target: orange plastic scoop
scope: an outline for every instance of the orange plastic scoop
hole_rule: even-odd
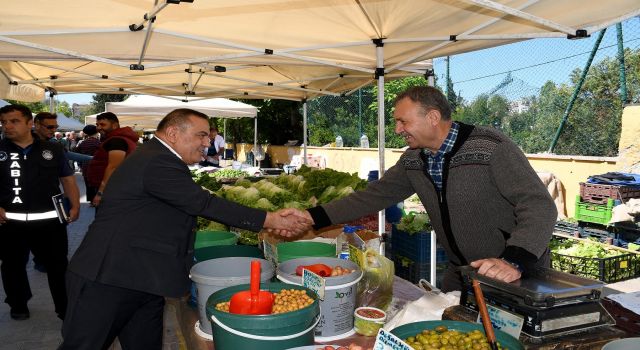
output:
[[[271,314],[274,301],[274,295],[270,292],[260,290],[260,272],[261,268],[260,261],[256,260],[251,261],[250,278],[250,291],[242,291],[233,295],[230,300],[229,312],[236,314],[254,315]]]

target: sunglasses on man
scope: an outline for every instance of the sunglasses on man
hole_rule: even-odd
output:
[[[47,129],[51,130],[59,128],[59,125],[44,125]]]

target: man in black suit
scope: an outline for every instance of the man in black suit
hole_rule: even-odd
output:
[[[100,208],[83,241],[70,262],[67,278],[69,301],[63,329],[63,342],[59,349],[106,349],[118,337],[123,349],[161,349],[162,341],[164,297],[180,297],[186,294],[190,284],[188,273],[193,261],[194,230],[197,215],[232,226],[255,231],[265,228],[282,234],[306,231],[311,223],[302,217],[301,212],[291,209],[270,213],[242,206],[214,196],[196,184],[192,179],[187,165],[199,162],[203,151],[209,144],[209,126],[206,115],[189,109],[177,109],[167,115],[160,123],[155,137],[129,156],[113,174],[107,185]]]

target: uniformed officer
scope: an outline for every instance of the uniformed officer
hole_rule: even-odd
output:
[[[70,201],[69,222],[76,220],[79,213],[79,193],[72,170],[69,166],[61,145],[55,143],[42,141],[31,132],[33,124],[31,111],[27,107],[19,105],[8,105],[0,108],[0,120],[6,137],[0,143],[0,252],[2,281],[6,296],[5,302],[11,306],[10,314],[13,319],[22,320],[29,318],[28,301],[32,296],[26,271],[26,265],[30,250],[46,266],[49,285],[58,317],[63,319],[66,308],[65,274],[68,262],[67,257],[68,246],[67,241],[66,222],[61,223],[55,210],[52,197],[60,193],[60,183]]]

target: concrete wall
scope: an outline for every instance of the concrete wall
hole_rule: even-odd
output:
[[[603,157],[571,156],[540,154],[528,154],[527,158],[534,169],[538,172],[547,172],[553,174],[561,183],[563,187],[566,216],[573,217],[575,210],[575,196],[579,194],[579,183],[586,181],[589,175],[601,174],[613,171],[640,173],[640,105],[631,105],[624,108],[622,120],[622,132],[619,147],[619,157]],[[327,167],[340,171],[351,172],[359,172],[360,176],[365,178],[369,170],[378,169],[378,156],[377,149],[321,147],[308,147],[308,155],[316,156],[320,155],[325,157]],[[270,154],[273,166],[290,163],[293,155],[299,155],[303,150],[299,147],[276,146],[268,145],[265,151]],[[399,149],[386,149],[384,154],[385,160],[385,167],[388,168],[396,163],[403,151]],[[245,152],[252,148],[252,144],[239,144],[238,160],[245,160]]]
[[[640,134],[640,105],[630,105],[625,107],[622,117],[622,130],[618,148],[619,152],[619,165],[622,172],[633,173],[640,173],[640,144],[639,140]]]

